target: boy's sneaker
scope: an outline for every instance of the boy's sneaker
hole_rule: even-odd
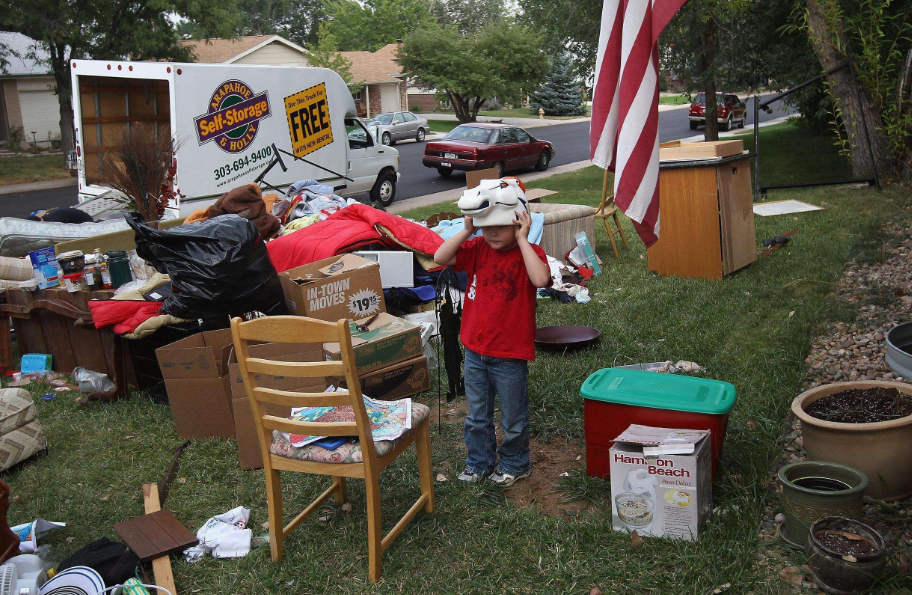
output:
[[[476,473],[467,469],[466,469],[460,473],[457,478],[460,481],[471,483],[479,483],[485,480],[488,475],[481,473]]]
[[[527,470],[516,475],[498,469],[495,473],[490,476],[490,481],[502,487],[507,487],[512,485],[518,481],[529,476],[532,470]]]

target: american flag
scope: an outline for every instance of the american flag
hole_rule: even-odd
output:
[[[604,0],[594,88],[590,136],[591,162],[614,173],[615,204],[631,219],[647,248],[658,240],[659,229],[658,148],[658,36],[685,0]]]

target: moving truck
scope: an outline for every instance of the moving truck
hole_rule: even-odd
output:
[[[399,176],[399,152],[376,141],[359,120],[350,91],[339,74],[324,68],[84,60],[71,60],[79,200],[84,201],[106,193],[103,162],[128,127],[143,123],[152,134],[170,134],[177,148],[175,188],[183,197],[169,207],[179,210],[181,217],[208,205],[230,189],[256,180],[279,153],[286,169],[274,165],[264,181],[283,189],[296,181],[312,179],[332,187],[344,198],[369,192],[372,199],[387,205],[393,201]]]

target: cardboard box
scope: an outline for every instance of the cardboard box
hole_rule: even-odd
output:
[[[344,318],[357,319],[386,311],[380,274],[380,267],[378,263],[350,254],[343,254],[282,272],[280,278],[289,310],[294,314],[329,321],[336,321]]]
[[[361,385],[362,394],[374,399],[391,401],[415,395],[430,389],[430,375],[426,356],[420,356],[364,375],[359,377]],[[328,382],[337,386],[346,386],[343,378],[333,378]]]
[[[48,247],[33,251],[28,253],[29,257],[38,285],[38,289],[46,289],[60,285],[62,277],[61,271],[56,259],[55,251],[53,247]]]
[[[354,251],[355,255],[378,263],[380,267],[381,284],[384,289],[396,287],[414,287],[414,253],[407,251]]]
[[[616,440],[610,451],[610,473],[613,529],[621,531],[636,531],[642,536],[670,537],[689,541],[696,540],[705,521],[712,509],[712,494],[710,432],[706,430],[683,430],[630,425]]]
[[[228,371],[228,361],[233,345],[230,329],[199,333],[157,349],[156,354],[165,384],[178,436],[185,439],[195,439],[211,437],[231,438],[235,435],[234,421],[231,404]]]
[[[366,332],[358,329],[356,325],[368,323],[369,318],[353,321],[350,326],[355,359],[356,370],[359,377],[373,371],[388,367],[396,363],[411,359],[422,355],[422,346],[419,326],[386,313],[380,313],[367,327]],[[324,343],[324,352],[326,361],[342,360],[339,343]]]
[[[252,411],[235,353],[231,353],[229,367],[230,386],[236,439],[238,444],[239,461],[243,470],[262,468],[263,462]],[[322,344],[281,344],[269,343],[259,345],[250,345],[249,350],[251,357],[260,357],[280,361],[322,361]],[[280,390],[307,392],[321,392],[328,386],[324,378],[313,378],[278,377],[262,374],[255,375],[258,386]],[[290,417],[291,407],[264,403],[264,407],[268,414],[283,417]]]
[[[682,143],[672,146],[662,146],[659,151],[661,162],[713,159],[717,159],[728,156],[743,154],[743,140],[732,140],[711,141],[690,143]]]

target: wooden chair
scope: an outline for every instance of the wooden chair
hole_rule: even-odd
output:
[[[610,172],[606,169],[604,175],[602,192],[600,204],[594,217],[596,220],[601,219],[603,222],[614,253],[615,257],[620,257],[614,236],[619,235],[624,244],[625,248],[630,248],[627,239],[619,220],[618,212],[619,210],[614,201],[613,188],[613,179],[610,178]],[[609,218],[613,218],[617,230],[612,230],[609,223]]]
[[[366,486],[368,524],[369,576],[371,581],[379,581],[381,574],[381,556],[422,507],[429,513],[434,511],[432,468],[427,405],[412,402],[412,429],[395,441],[375,445],[356,373],[348,320],[326,322],[298,316],[276,316],[243,322],[236,317],[231,323],[235,348],[245,387],[256,423],[266,473],[270,543],[273,562],[282,559],[283,539],[333,495],[339,503],[346,501],[346,478],[364,478]],[[382,538],[379,473],[413,442],[417,450],[421,496],[386,535]],[[321,362],[283,362],[249,357],[248,342],[299,343],[339,342],[343,361]],[[332,476],[332,485],[284,527],[280,470]],[[348,445],[348,462],[324,462],[325,454],[334,452],[312,445],[289,451],[274,445],[272,430],[302,435],[327,436],[357,436],[358,445]],[[330,393],[302,393],[257,387],[256,374],[303,378],[344,377],[349,391]],[[310,406],[352,406],[355,422],[301,422],[269,415],[264,411],[264,402],[293,407]]]

